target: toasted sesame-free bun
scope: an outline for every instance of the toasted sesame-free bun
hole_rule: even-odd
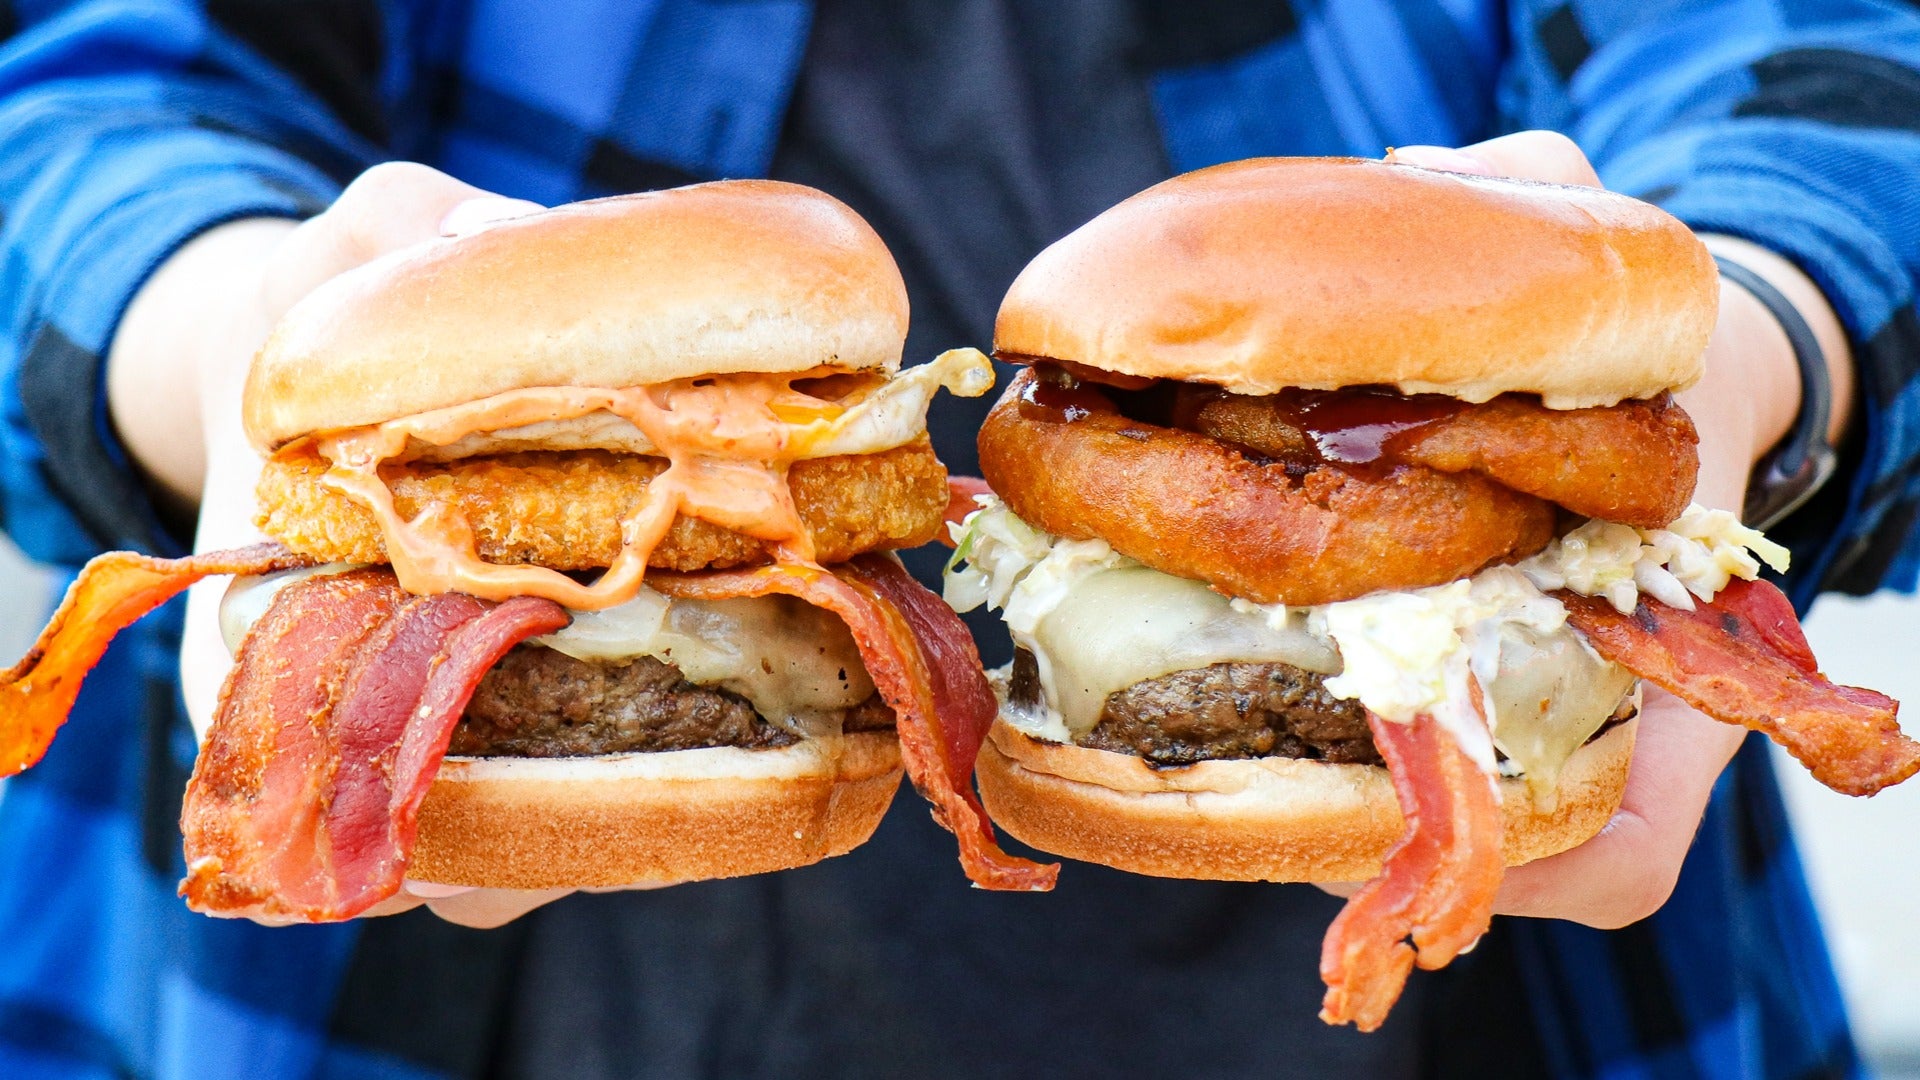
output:
[[[1207,761],[1181,768],[1155,770],[1133,755],[1036,740],[998,720],[978,755],[977,774],[982,799],[993,821],[1013,836],[1044,852],[1155,876],[1225,880],[1350,882],[1373,879],[1404,824],[1386,768],[1283,758]],[[1615,725],[1574,753],[1562,773],[1553,810],[1536,810],[1520,780],[1502,780],[1506,863],[1515,866],[1569,849],[1596,834],[1618,807],[1626,780],[1638,720]]]
[[[717,748],[579,758],[446,758],[421,808],[418,840],[407,875],[413,881],[472,887],[528,889],[664,884],[762,873],[805,865],[852,850],[869,839],[893,798],[902,774],[896,736],[886,730],[809,739],[776,749]]]
[[[799,372],[821,365],[892,372],[900,365],[909,305],[900,272],[878,235],[849,207],[819,190],[769,180],[717,182],[572,204],[398,251],[333,279],[293,306],[256,357],[244,391],[243,418],[249,438],[266,451],[309,433],[373,424],[530,386],[626,387],[731,372]]]
[[[1717,274],[1709,253],[1683,224],[1652,205],[1599,189],[1449,173],[1360,159],[1268,158],[1229,163],[1172,178],[1118,204],[1040,253],[1015,280],[999,311],[994,348],[1004,356],[1051,358],[1130,375],[1210,383],[1247,395],[1383,383],[1407,393],[1443,393],[1478,402],[1505,392],[1538,393],[1552,409],[1608,405],[1694,384],[1717,312]]]

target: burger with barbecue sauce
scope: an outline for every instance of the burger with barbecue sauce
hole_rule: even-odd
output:
[[[1767,731],[1842,791],[1868,792],[1920,769],[1917,747],[1898,732],[1891,700],[1821,680],[1782,596],[1757,578],[1762,562],[1784,570],[1787,552],[1725,513],[1690,505],[1698,465],[1694,425],[1671,395],[1698,380],[1719,294],[1714,262],[1685,226],[1654,207],[1609,192],[1350,160],[1265,158],[1181,175],[1121,203],[1041,253],[1010,287],[995,328],[996,355],[1026,365],[985,422],[979,442],[983,474],[995,492],[956,530],[946,598],[962,611],[985,603],[1003,610],[1017,657],[997,678],[1002,707],[977,766],[985,806],[1009,833],[1042,850],[1153,875],[1237,880],[1367,882],[1328,932],[1324,1019],[1377,1027],[1414,964],[1438,968],[1484,933],[1504,868],[1570,849],[1602,828],[1622,799],[1644,676],[1719,719]]]

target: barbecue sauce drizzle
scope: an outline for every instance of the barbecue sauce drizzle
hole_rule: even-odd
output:
[[[1452,417],[1469,407],[1465,401],[1440,394],[1404,395],[1387,388],[1361,387],[1327,391],[1289,389],[1261,400],[1276,411],[1280,420],[1298,431],[1302,453],[1287,464],[1365,466],[1380,464],[1402,440]],[[1129,390],[1092,381],[1054,362],[1034,363],[1034,377],[1022,390],[1019,407],[1028,418],[1068,424],[1098,413],[1116,413],[1137,422],[1197,432],[1196,419],[1206,403],[1230,397],[1228,392],[1214,387],[1161,381]],[[1248,455],[1268,461],[1267,456],[1248,448]]]

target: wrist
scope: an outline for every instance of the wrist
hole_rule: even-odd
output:
[[[189,510],[199,501],[205,477],[210,420],[236,405],[248,362],[268,328],[260,296],[261,272],[269,256],[296,223],[288,219],[251,218],[220,225],[195,237],[159,266],[135,295],[121,319],[107,356],[106,383],[110,418],[125,449],[161,499]]]
[[[1851,346],[1844,327],[1822,290],[1793,262],[1771,250],[1741,238],[1720,234],[1702,234],[1701,240],[1718,259],[1730,261],[1756,275],[1780,294],[1806,323],[1824,363],[1832,400],[1826,435],[1829,446],[1839,444],[1852,418],[1855,378]],[[1778,444],[1792,429],[1799,413],[1799,372],[1787,334],[1769,308],[1744,287],[1737,285],[1723,288],[1723,303],[1746,309],[1746,317],[1760,327],[1776,381],[1789,366],[1780,362],[1783,356],[1790,365],[1790,410],[1777,402],[1756,430],[1755,461]]]
[[[1729,276],[1722,275],[1720,314],[1708,348],[1704,378],[1679,398],[1695,420],[1700,435],[1701,473],[1696,499],[1705,504],[1739,512],[1746,506],[1747,484],[1761,462],[1775,463],[1775,449],[1794,432],[1802,414],[1803,371],[1792,340],[1769,305]],[[1728,274],[1749,279],[1758,289],[1777,293],[1785,317],[1800,316],[1818,346],[1807,350],[1816,364],[1824,362],[1832,392],[1827,432],[1802,434],[1795,445],[1831,445],[1846,424],[1851,401],[1852,369],[1845,333],[1817,287],[1786,259],[1748,242],[1724,236],[1701,237],[1718,258],[1739,268]],[[1755,494],[1756,503],[1779,504],[1783,492],[1768,472]]]

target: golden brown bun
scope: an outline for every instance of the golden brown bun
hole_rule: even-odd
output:
[[[268,451],[306,433],[375,424],[528,386],[624,387],[729,372],[796,372],[827,363],[845,369],[897,370],[908,323],[905,287],[890,253],[865,221],[837,199],[802,185],[754,180],[721,182],[573,204],[399,251],[331,280],[297,304],[281,321],[253,363],[245,389],[243,418],[250,439]]]
[[[418,840],[408,874],[410,880],[460,886],[525,889],[660,884],[756,874],[806,865],[856,848],[873,833],[899,785],[901,770],[897,739],[890,730],[806,740],[785,748],[758,750],[723,748],[568,759],[446,758],[422,807]]]
[[[1651,205],[1602,190],[1447,173],[1359,159],[1271,158],[1236,162],[1178,176],[1121,202],[1045,250],[1015,280],[999,312],[994,345],[1000,354],[1061,359],[1125,374],[1218,384],[1237,393],[1268,394],[1287,386],[1325,389],[1376,383],[1482,401],[1508,391],[1539,393],[1553,409],[1607,405],[1693,384],[1717,311],[1717,272],[1707,251],[1683,224]]]
[[[1225,880],[1359,882],[1377,876],[1385,852],[1400,835],[1403,823],[1389,775],[1383,767],[1276,758],[1203,762],[1186,768],[1155,770],[1131,755],[1035,740],[999,720],[993,727],[976,764],[980,793],[991,819],[1010,834],[1044,852],[1155,876]],[[1618,725],[1577,751],[1564,768],[1554,811],[1537,812],[1519,780],[1502,780],[1507,865],[1517,865],[1566,850],[1593,836],[1613,816],[1624,788],[1638,720]]]

